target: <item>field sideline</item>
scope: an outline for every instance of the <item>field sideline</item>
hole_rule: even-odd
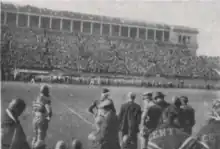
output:
[[[87,136],[93,129],[93,116],[88,113],[87,110],[88,106],[92,103],[92,101],[99,98],[101,91],[101,87],[97,87],[89,88],[89,86],[83,85],[71,85],[55,84],[51,84],[51,90],[53,99],[52,103],[53,111],[53,116],[49,128],[48,132],[47,141],[48,147],[53,147],[57,140],[63,140],[69,142],[74,138],[80,139],[83,143],[85,149],[88,149],[89,144],[87,140]],[[169,101],[173,95],[186,95],[189,97],[190,103],[196,110],[196,125],[194,128],[194,132],[196,132],[206,120],[206,116],[211,100],[220,97],[220,91],[195,90],[189,89],[163,89],[149,88],[123,87],[109,87],[112,93],[112,97],[114,101],[117,111],[119,110],[121,104],[125,102],[126,93],[130,91],[137,93],[137,98],[136,102],[142,105],[141,97],[141,93],[148,91],[163,91],[167,95],[165,99]],[[21,117],[21,122],[28,137],[28,141],[30,142],[33,135],[32,130],[32,117],[31,112],[32,110],[31,105],[32,101],[36,98],[39,92],[40,84],[32,84],[17,82],[2,82],[1,95],[1,111],[5,109],[7,105],[12,98],[19,97],[23,98],[26,101],[27,105],[26,111],[24,113]]]

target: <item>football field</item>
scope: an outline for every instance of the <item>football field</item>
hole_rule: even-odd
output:
[[[88,134],[93,130],[93,116],[88,113],[87,110],[88,107],[94,100],[99,98],[103,87],[91,87],[84,85],[71,85],[55,84],[51,84],[51,92],[53,100],[52,103],[53,112],[53,116],[49,126],[47,138],[47,144],[49,148],[53,147],[58,140],[63,140],[70,143],[73,138],[77,138],[82,141],[85,149],[88,149],[89,143],[87,139]],[[191,89],[164,89],[148,88],[126,87],[108,87],[111,91],[112,98],[114,101],[117,111],[119,111],[120,105],[126,101],[126,94],[131,91],[137,93],[137,98],[136,102],[142,105],[141,94],[146,91],[161,91],[167,95],[165,100],[170,101],[173,95],[185,95],[189,97],[189,102],[193,107],[196,111],[196,126],[193,128],[195,133],[204,123],[207,117],[207,113],[212,99],[220,97],[220,91],[195,90]],[[33,135],[32,128],[32,108],[31,106],[32,102],[37,96],[39,94],[40,84],[32,84],[17,82],[2,82],[1,95],[1,112],[5,109],[12,98],[19,97],[24,99],[27,105],[27,107],[20,119],[29,141],[30,143]]]

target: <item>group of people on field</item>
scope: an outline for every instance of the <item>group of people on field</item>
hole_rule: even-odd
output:
[[[94,115],[96,129],[88,135],[88,139],[91,143],[90,148],[99,149],[137,149],[139,137],[141,141],[141,149],[220,149],[220,100],[214,100],[213,103],[208,121],[195,136],[192,136],[192,129],[195,123],[195,111],[188,103],[188,98],[185,96],[177,96],[173,97],[172,102],[168,103],[165,99],[165,95],[161,92],[147,92],[142,94],[144,108],[142,110],[140,105],[135,102],[136,97],[136,93],[129,92],[127,96],[127,101],[122,105],[118,114],[115,107],[114,102],[111,98],[110,90],[104,87],[100,99],[94,101],[92,105],[87,110]],[[2,149],[45,149],[46,147],[45,141],[47,132],[48,126],[53,114],[52,113],[50,89],[48,85],[43,85],[40,90],[40,94],[33,102],[33,124],[34,136],[31,145],[28,144],[24,131],[19,121],[19,117],[25,109],[26,105],[23,99],[14,99],[9,103],[8,107],[2,114],[1,133]],[[75,139],[72,143],[70,148],[81,149],[82,145],[81,141]],[[67,144],[63,141],[58,141],[56,145],[55,149],[67,149]]]
[[[136,97],[136,93],[129,92],[127,98],[128,100],[122,105],[118,114],[117,115],[113,100],[111,99],[109,89],[104,89],[100,100],[95,100],[88,110],[91,113],[95,115],[95,121],[97,128],[97,130],[93,132],[88,136],[89,140],[93,142],[94,146],[93,148],[100,149],[138,149],[138,137],[141,141],[141,149],[216,149],[220,148],[220,100],[216,100],[213,102],[212,109],[207,122],[199,131],[196,136],[192,136],[192,129],[195,124],[195,111],[188,103],[188,98],[185,96],[174,96],[169,104],[165,99],[165,95],[161,92],[147,92],[142,95],[144,108],[142,110],[140,105],[135,102]]]

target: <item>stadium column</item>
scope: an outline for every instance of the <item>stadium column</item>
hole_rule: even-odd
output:
[[[29,29],[30,25],[30,15],[28,13],[27,17],[28,15],[27,22],[27,26]]]
[[[156,30],[153,30],[154,36],[154,41],[156,41]]]
[[[147,41],[148,37],[147,34],[148,36],[148,31],[146,27],[145,30],[145,38]]]
[[[128,38],[130,38],[130,27],[128,27]]]
[[[119,25],[119,36],[121,36],[121,25]]]
[[[70,31],[73,32],[73,20],[70,20]]]
[[[83,21],[81,21],[80,26],[80,32],[83,32]]]
[[[164,43],[164,30],[162,30],[162,40]]]
[[[60,31],[62,31],[63,27],[63,19],[60,19]]]
[[[103,27],[103,23],[101,23],[100,26],[100,34],[102,37]]]
[[[110,29],[110,36],[112,36],[112,24],[109,25]]]
[[[7,12],[4,12],[5,16],[4,14],[5,18],[4,16],[4,24],[8,23],[6,22],[7,20]]]
[[[49,17],[49,29],[53,28],[52,27],[52,17]]]
[[[16,26],[18,26],[18,23],[19,17],[18,13],[16,13]]]
[[[39,16],[39,18],[38,27],[41,28],[41,16]]]
[[[95,23],[91,22],[90,30],[90,34],[93,34],[93,24]]]
[[[136,38],[139,38],[139,28],[137,26],[137,31]]]

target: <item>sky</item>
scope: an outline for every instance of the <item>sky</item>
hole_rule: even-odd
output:
[[[198,41],[199,45],[198,54],[200,55],[215,56],[220,56],[220,0],[202,0],[198,1],[194,0],[185,0],[181,1],[173,0],[155,0],[148,1],[150,0],[1,0],[4,2],[11,2],[23,5],[27,4],[43,8],[47,8],[57,10],[66,10],[76,12],[88,13],[93,14],[110,16],[115,17],[119,17],[142,21],[151,22],[164,23],[172,25],[182,25],[191,27],[199,29]]]

